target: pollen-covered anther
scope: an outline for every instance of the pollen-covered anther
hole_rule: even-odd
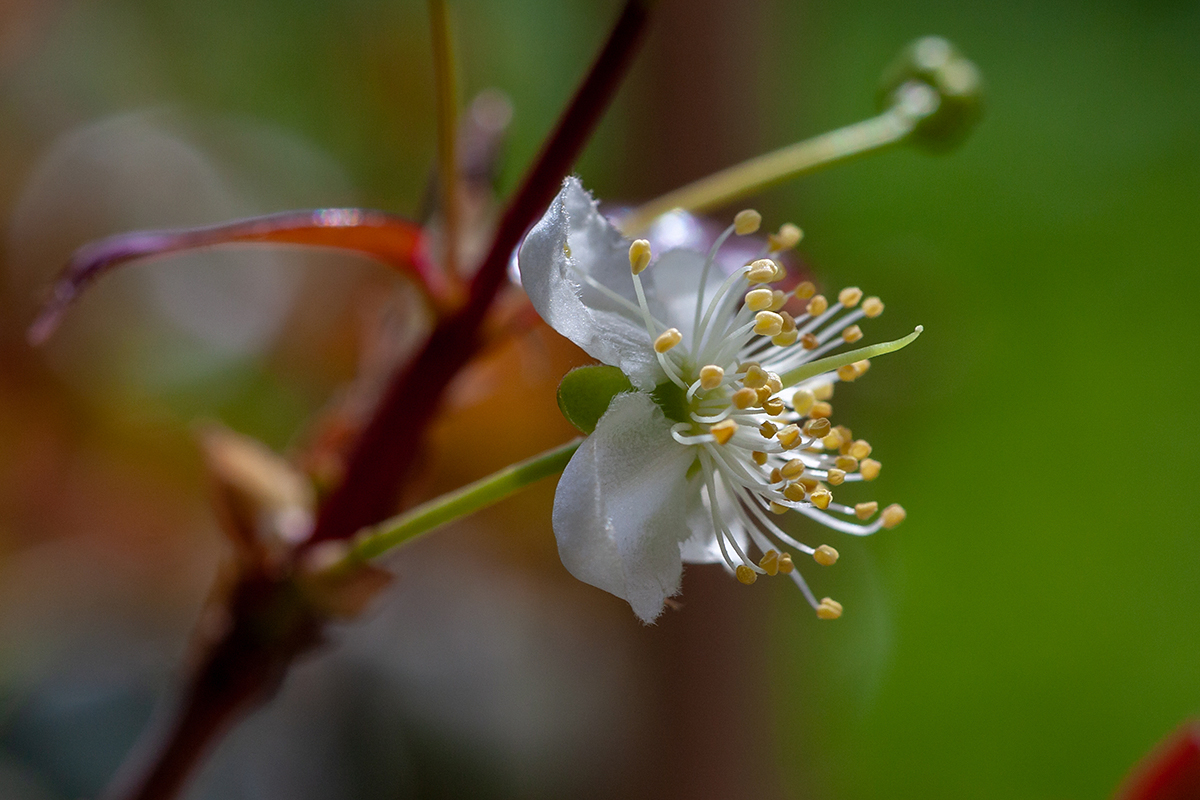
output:
[[[832,500],[832,493],[824,489],[819,489],[811,493],[809,498],[813,505],[822,510],[827,508]]]
[[[877,297],[869,297],[862,303],[862,310],[866,317],[871,318],[877,317],[884,311],[884,303]]]
[[[791,459],[780,469],[781,475],[788,480],[792,480],[801,476],[805,470],[805,463],[800,459]]]
[[[841,381],[851,382],[857,379],[858,373],[853,364],[840,366],[836,373]]]
[[[738,581],[746,585],[751,585],[755,583],[757,579],[757,573],[747,565],[743,564],[738,566],[735,571],[736,576]]]
[[[870,368],[870,359],[864,359],[859,361],[854,362],[853,365],[859,377],[866,373]]]
[[[629,250],[629,257],[632,274],[638,275],[648,267],[651,259],[651,246],[648,240],[642,239],[638,239],[631,243]]]
[[[743,380],[743,385],[753,390],[756,390],[767,385],[769,375],[766,370],[762,369],[758,364],[754,363],[749,366],[745,373]]]
[[[781,515],[785,514],[790,510],[788,507],[774,501],[771,501],[768,506],[770,512],[777,515]]]
[[[806,300],[814,296],[816,289],[815,285],[811,282],[805,281],[796,286],[794,294],[797,299]]]
[[[734,229],[737,235],[747,235],[752,234],[758,231],[761,224],[762,218],[760,213],[753,209],[745,209],[736,214],[734,220]]]
[[[724,372],[723,368],[717,365],[710,364],[701,368],[700,373],[700,387],[706,390],[710,390],[720,386],[724,378]]]
[[[803,476],[795,481],[805,489],[806,493],[810,493],[816,490],[820,485],[819,481],[809,476]]]
[[[811,418],[816,419],[827,419],[831,417],[833,413],[832,405],[827,402],[823,401],[819,401],[814,403],[808,413]]]
[[[794,569],[794,565],[790,553],[784,552],[780,554],[779,563],[779,572],[785,574],[790,574]]]
[[[676,346],[682,341],[682,334],[677,328],[669,328],[656,338],[654,344],[654,349],[656,353],[663,354],[669,351]]]
[[[765,438],[770,439],[774,437],[778,430],[777,426],[768,420],[761,423],[759,427],[760,434]]]
[[[769,236],[768,241],[770,249],[774,251],[788,250],[796,246],[801,240],[803,236],[802,230],[797,226],[791,223],[784,223],[780,228],[778,232]]]
[[[835,460],[835,467],[846,472],[853,472],[859,468],[859,460],[850,455],[839,455]]]
[[[786,294],[781,290],[776,289],[772,291],[772,301],[768,310],[779,313],[786,303],[788,298]],[[780,278],[784,277],[781,273]]]
[[[804,423],[803,430],[804,434],[811,438],[822,438],[828,434],[831,429],[831,425],[827,418],[817,418],[808,420]]]
[[[839,557],[839,553],[835,548],[823,544],[816,548],[813,554],[814,561],[823,566],[831,566],[836,563]]]
[[[751,263],[745,278],[751,283],[770,283],[777,279],[778,269],[777,265],[773,260],[767,259],[760,259]]]
[[[773,394],[782,391],[783,387],[782,381],[780,377],[777,373],[768,371],[767,376],[767,385]]]
[[[861,461],[867,458],[872,453],[872,446],[865,440],[860,439],[853,442],[849,448],[848,455],[860,460]]]
[[[782,415],[785,410],[785,405],[783,400],[779,398],[767,399],[762,404],[763,410],[769,415],[775,417]]]
[[[755,316],[755,324],[753,330],[755,334],[771,337],[778,335],[782,332],[783,320],[779,314],[769,311],[759,311]]]
[[[835,428],[828,435],[823,438],[821,443],[824,448],[830,450],[836,450],[842,445],[843,441],[841,433]]]
[[[793,424],[789,424],[778,431],[777,438],[784,449],[793,449],[801,443],[801,432],[798,426]]]
[[[763,569],[768,576],[774,576],[778,574],[779,568],[779,561],[780,555],[778,551],[772,549],[765,552],[759,562],[759,566]]]
[[[737,423],[731,419],[726,419],[711,426],[709,431],[714,437],[717,443],[723,445],[728,443],[738,428]]]
[[[745,297],[745,305],[753,311],[769,310],[773,302],[774,295],[772,289],[765,287],[759,287],[749,291]]]
[[[898,504],[892,504],[885,508],[881,514],[881,520],[882,526],[886,529],[893,529],[906,519],[906,512],[904,508]]]
[[[783,493],[786,498],[793,502],[800,502],[804,500],[806,493],[803,486],[797,483],[789,483],[784,488]]]
[[[821,343],[813,333],[809,332],[802,335],[799,340],[802,347],[807,350],[815,350]]]
[[[866,520],[873,516],[878,510],[878,503],[874,501],[859,503],[854,506],[855,516],[861,520]]]
[[[754,388],[744,387],[734,392],[731,396],[731,402],[737,408],[743,410],[748,409],[758,404],[758,394]]]
[[[815,317],[824,313],[828,308],[828,300],[822,295],[816,295],[810,299],[806,307],[806,312],[811,316]]]
[[[831,399],[834,393],[834,387],[833,383],[824,383],[815,387],[813,390],[814,397],[819,401],[827,401]]]
[[[817,618],[829,620],[836,619],[843,615],[843,606],[838,602],[828,597],[821,599],[816,609]]]
[[[844,470],[836,468],[832,468],[827,471],[827,482],[831,485],[840,485],[845,482],[846,473]]]
[[[868,458],[862,460],[859,466],[859,470],[864,480],[871,481],[877,478],[881,470],[881,463],[873,459]]]
[[[795,343],[799,337],[798,331],[794,329],[790,331],[786,330],[775,336],[771,337],[772,344],[781,347],[786,347]]]
[[[843,330],[841,336],[844,341],[848,343],[853,343],[863,339],[863,333],[861,329],[858,325],[851,325]]]
[[[845,287],[838,295],[838,300],[845,308],[852,308],[856,306],[862,298],[863,294],[862,290],[857,287]]]
[[[768,456],[765,452],[759,451],[752,451],[751,457],[755,464],[759,466],[764,466],[768,460]]]
[[[793,393],[792,398],[792,405],[797,414],[804,415],[810,410],[815,402],[815,397],[812,391],[805,389],[800,389]]]
[[[770,386],[765,385],[756,389],[757,405],[762,406],[765,402],[769,400],[774,393]]]

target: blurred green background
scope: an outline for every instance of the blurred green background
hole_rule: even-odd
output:
[[[365,625],[344,631],[341,648],[298,669],[278,703],[229,738],[195,787],[192,797],[515,796],[1102,798],[1155,742],[1200,708],[1200,540],[1194,496],[1200,433],[1195,407],[1200,245],[1200,4],[1183,2],[817,3],[665,0],[636,68],[577,169],[603,199],[633,203],[737,160],[870,115],[878,74],[904,44],[925,33],[945,35],[981,68],[988,85],[987,117],[961,149],[942,157],[902,148],[781,187],[754,201],[770,225],[792,219],[807,231],[801,254],[824,287],[858,284],[889,304],[871,337],[890,338],[921,322],[926,336],[837,395],[838,419],[870,439],[885,467],[877,498],[906,505],[908,523],[864,542],[837,542],[844,559],[813,582],[848,609],[838,624],[818,623],[792,588],[767,582],[749,589],[699,567],[685,577],[682,609],[643,629],[622,603],[571,580],[558,564],[549,525],[549,484],[398,555],[398,588]],[[0,781],[4,797],[63,798],[97,792],[171,680],[222,550],[188,424],[214,418],[283,450],[354,370],[363,310],[398,290],[379,269],[339,256],[284,253],[193,257],[133,269],[101,285],[44,351],[29,350],[22,334],[54,269],[82,241],[128,228],[191,224],[293,207],[357,203],[417,215],[434,153],[432,76],[425,4],[411,0],[109,0],[102,2],[9,1],[0,6],[0,208],[9,221],[0,307]],[[497,86],[515,107],[501,188],[513,186],[601,41],[618,3],[463,0],[454,5],[464,97]],[[540,329],[474,372],[431,447],[429,490],[446,489],[568,437],[551,398],[557,375],[583,358]],[[458,441],[455,425],[493,430],[486,454]]]

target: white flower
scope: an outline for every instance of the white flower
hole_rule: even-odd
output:
[[[838,617],[843,607],[827,597],[818,602],[794,566],[787,548],[807,554],[825,566],[837,561],[836,549],[803,545],[775,521],[792,510],[845,534],[866,535],[904,520],[904,509],[894,504],[878,515],[874,501],[848,506],[833,501],[830,486],[876,478],[880,469],[869,444],[828,421],[833,383],[857,379],[870,366],[867,357],[902,347],[917,336],[844,354],[821,358],[863,336],[855,322],[882,313],[883,303],[853,287],[842,290],[832,305],[806,281],[785,292],[770,285],[785,277],[783,268],[768,256],[799,241],[799,229],[785,225],[755,259],[727,276],[710,274],[719,249],[733,233],[754,233],[760,221],[755,211],[742,212],[706,254],[684,249],[670,249],[651,263],[649,242],[625,240],[575,178],[570,178],[541,221],[530,232],[517,255],[522,282],[538,313],[554,328],[599,361],[622,369],[636,390],[617,395],[563,472],[554,501],[553,526],[564,565],[575,577],[627,600],[641,620],[651,623],[680,585],[683,563],[723,562],[745,584],[762,575],[789,574],[822,619]],[[789,314],[784,308],[801,305],[805,313]]]

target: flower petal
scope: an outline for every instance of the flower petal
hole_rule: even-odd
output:
[[[595,202],[575,178],[569,178],[543,218],[527,235],[517,255],[522,283],[537,312],[555,329],[601,362],[620,368],[638,388],[649,389],[666,380],[641,317],[635,310],[588,283],[579,273],[584,273],[627,302],[636,305],[628,257],[629,242],[598,212]],[[651,304],[651,312],[661,318],[657,304]]]
[[[563,472],[554,500],[553,525],[562,561],[573,576],[628,601],[639,618],[650,624],[661,612],[665,600],[678,590],[682,571],[680,544],[692,534],[687,523],[700,495],[685,477],[695,457],[693,450],[673,441],[669,422],[648,394],[637,392],[617,395],[592,435],[588,437]]]

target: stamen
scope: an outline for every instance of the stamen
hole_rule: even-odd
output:
[[[852,325],[842,330],[842,339],[847,343],[853,343],[862,339],[863,335],[861,328],[857,325]]]
[[[828,508],[829,504],[832,500],[832,494],[827,490],[819,489],[810,495],[810,500],[817,508],[824,509]]]
[[[862,290],[857,287],[846,287],[838,295],[838,301],[845,307],[849,309],[855,307],[862,298],[863,294]]]
[[[679,344],[682,339],[682,334],[677,328],[669,328],[656,338],[654,344],[654,350],[659,354],[664,354]]]
[[[811,390],[805,389],[800,389],[793,393],[792,398],[792,405],[795,411],[802,416],[807,414],[815,402],[815,395]]]
[[[828,597],[821,599],[816,609],[817,616],[821,619],[826,619],[830,620],[839,618],[843,612],[843,606],[836,601]]]
[[[776,280],[777,270],[777,266],[775,262],[770,259],[760,259],[751,263],[750,268],[746,275],[747,280],[752,283],[769,283]]]
[[[879,297],[868,297],[863,303],[862,310],[867,318],[874,318],[879,316],[884,310],[884,305]]]
[[[769,337],[777,335],[782,332],[783,320],[781,316],[776,313],[769,311],[759,311],[755,316],[754,333]]]
[[[889,529],[894,528],[906,519],[906,511],[898,504],[892,504],[884,509],[881,515],[882,528]]]
[[[779,552],[773,549],[769,549],[763,555],[758,565],[764,570],[768,576],[774,576],[778,574],[780,556]]]
[[[845,481],[846,475],[845,470],[834,468],[827,471],[826,479],[829,484],[834,485],[840,485]]]
[[[651,258],[651,246],[648,240],[642,239],[633,241],[629,249],[629,257],[631,268],[632,275],[640,275],[649,265]]]
[[[731,419],[727,419],[712,426],[709,430],[718,444],[724,445],[728,443],[738,429],[737,423]]]
[[[813,317],[817,317],[824,313],[828,308],[828,300],[822,295],[815,295],[809,302],[806,307],[806,313]]]
[[[773,300],[773,294],[772,290],[766,287],[759,287],[748,292],[745,297],[745,305],[754,311],[768,310],[772,304]]]
[[[853,364],[849,365],[844,365],[838,368],[837,373],[840,380],[850,382],[856,380],[858,376],[858,372],[855,366]]]
[[[816,290],[815,286],[812,282],[804,281],[797,286],[793,292],[797,299],[804,300],[811,298],[815,294]]]
[[[871,445],[865,440],[859,439],[851,444],[848,454],[849,455],[861,461],[867,458],[872,451]]]
[[[831,426],[827,418],[818,418],[814,419],[810,419],[803,425],[803,431],[806,436],[812,438],[822,438],[830,432]]]
[[[790,249],[795,247],[802,240],[803,233],[801,229],[792,223],[784,223],[776,234],[772,234],[768,237],[769,249],[776,252]]]
[[[732,403],[736,408],[744,410],[751,408],[758,403],[757,393],[754,388],[744,387],[734,392],[731,398]]]
[[[734,228],[736,233],[740,236],[756,233],[759,228],[762,220],[761,214],[755,210],[751,209],[745,209],[737,214],[734,219]]]
[[[864,480],[871,481],[877,478],[881,470],[881,463],[873,459],[868,458],[861,461],[859,465],[859,471]]]
[[[859,503],[854,506],[854,512],[856,517],[861,520],[866,520],[875,514],[878,509],[878,503],[874,501]]]
[[[738,581],[746,585],[751,585],[755,583],[757,579],[757,573],[746,565],[738,565],[735,571],[736,576]]]
[[[780,469],[782,477],[791,480],[799,477],[805,472],[805,463],[800,459],[791,459]]]
[[[787,553],[783,553],[780,557],[779,571],[784,574],[789,574],[793,572],[794,568],[794,564],[792,560],[791,555]]]
[[[813,387],[813,392],[814,396],[817,401],[827,401],[831,399],[834,393],[834,385],[831,383],[822,383]]]
[[[703,367],[700,371],[700,385],[703,389],[708,390],[714,389],[722,384],[724,377],[724,370],[719,366],[710,364]]]

